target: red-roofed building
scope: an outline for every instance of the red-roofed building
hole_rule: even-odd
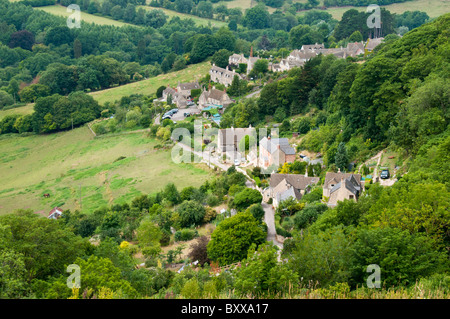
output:
[[[50,211],[48,218],[51,219],[57,219],[61,217],[63,211],[64,210],[58,207],[56,207]]]

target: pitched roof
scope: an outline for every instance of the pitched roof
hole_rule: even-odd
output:
[[[179,83],[179,87],[183,90],[188,90],[199,89],[200,87],[199,83],[197,82],[189,82],[187,83]]]
[[[284,174],[272,173],[270,179],[270,187],[273,188],[275,187],[281,182],[285,179],[288,183],[294,187],[294,188],[303,190],[304,189],[309,185],[315,184],[319,182],[319,177],[307,177],[303,175],[299,174]]]
[[[277,194],[276,195],[276,196],[278,203],[282,201],[286,200],[290,198],[297,199],[295,200],[300,200],[302,196],[300,192],[295,188],[293,187],[289,187],[288,189],[284,191]]]
[[[325,178],[324,187],[328,187],[328,186],[332,181],[340,183],[342,179],[347,179],[351,177],[352,177],[351,181],[359,185],[361,184],[361,175],[359,174],[345,173],[341,173],[327,172]]]
[[[280,150],[287,155],[295,155],[295,150],[291,147],[287,138],[277,138],[269,139],[265,136],[260,142],[260,147],[262,147],[266,149],[269,153],[274,153],[278,148],[278,144],[280,149]]]

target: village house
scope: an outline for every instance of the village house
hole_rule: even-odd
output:
[[[221,68],[213,64],[209,72],[211,81],[222,84],[226,86],[230,86],[231,85],[235,75],[237,75],[241,80],[242,78],[240,74],[235,72],[235,70],[229,70],[228,65],[226,69]]]
[[[239,144],[242,138],[243,138],[247,135],[252,136],[256,139],[256,129],[250,126],[247,128],[233,128],[233,127],[225,129],[219,129],[218,134],[217,153],[221,156],[226,155],[227,158],[234,159],[241,156],[239,149]]]
[[[186,108],[187,106],[187,99],[179,92],[178,92],[177,88],[173,88],[169,86],[166,86],[168,87],[164,90],[163,90],[161,99],[158,100],[161,101],[166,102],[168,101],[168,97],[171,96],[172,102],[173,103],[179,108]]]
[[[264,168],[268,168],[269,166],[274,165],[277,167],[286,163],[291,163],[295,161],[295,155],[296,157],[295,149],[291,147],[287,138],[275,138],[265,137],[260,140],[259,147],[259,166]]]
[[[201,109],[212,105],[214,106],[221,107],[225,108],[226,107],[234,101],[227,95],[226,90],[223,91],[219,90],[214,87],[212,87],[207,91],[203,89],[203,91],[200,96],[198,102],[200,110]]]
[[[327,172],[324,183],[323,188],[323,198],[328,200],[328,206],[332,207],[336,206],[338,201],[342,201],[345,199],[352,199],[357,201],[363,189],[363,186],[361,182],[361,174]]]
[[[229,58],[229,65],[231,65],[237,67],[240,65],[238,64],[247,64],[248,62],[248,61],[244,56],[243,54],[232,54]]]
[[[63,211],[64,210],[58,207],[56,207],[50,211],[48,217],[48,219],[59,219],[62,215]]]
[[[197,80],[196,82],[182,83],[178,82],[177,89],[176,87],[177,92],[181,94],[186,99],[191,97],[191,91],[195,89],[201,89],[201,87]]]
[[[270,179],[269,187],[263,191],[263,197],[264,201],[268,201],[272,197],[272,204],[275,208],[278,207],[279,203],[290,198],[292,198],[296,200],[300,200],[304,194],[309,193],[313,186],[319,182],[319,177],[309,177],[299,174],[284,174],[272,173]]]

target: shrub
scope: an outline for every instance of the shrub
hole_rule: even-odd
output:
[[[218,197],[212,194],[209,194],[206,199],[206,203],[210,206],[212,207],[217,206],[220,202]]]
[[[292,237],[292,234],[281,227],[277,226],[276,227],[276,232],[277,234],[282,236],[285,237]]]
[[[183,229],[178,231],[174,233],[175,241],[188,241],[197,237],[198,237],[198,232],[197,230],[189,229]]]
[[[210,222],[212,220],[217,216],[217,211],[210,207],[206,207],[206,213],[203,220],[206,223]]]

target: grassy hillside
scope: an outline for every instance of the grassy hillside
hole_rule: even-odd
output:
[[[212,19],[204,18],[199,17],[194,15],[176,12],[177,11],[169,10],[164,8],[160,8],[148,6],[138,6],[138,8],[142,8],[148,11],[150,10],[159,9],[163,11],[170,18],[174,16],[178,16],[182,19],[191,19],[198,25],[203,25],[207,26],[210,22],[212,26],[220,27],[224,26],[228,26],[226,22],[224,22]]]
[[[425,12],[432,18],[434,18],[444,14],[450,12],[450,1],[446,0],[414,0],[405,2],[382,6],[388,10],[392,13],[400,14],[407,11],[420,11]],[[331,14],[335,19],[340,20],[344,12],[345,12],[351,9],[356,9],[360,11],[365,11],[367,7],[358,7],[348,6],[346,7],[334,7],[326,9],[325,11]],[[298,12],[298,16],[304,14],[306,11]],[[250,0],[238,0],[241,1],[252,1]],[[298,2],[306,2],[304,1],[295,1]]]
[[[205,76],[209,70],[211,66],[209,62],[204,62],[197,64],[191,65],[186,69],[161,75],[141,81],[132,83],[109,89],[90,93],[100,104],[104,104],[105,102],[118,100],[123,96],[134,94],[145,94],[147,95],[156,92],[157,88],[163,85],[165,86],[170,85],[175,85],[179,82],[188,82]]]
[[[87,126],[68,131],[47,135],[21,137],[17,136],[0,136],[0,174],[2,181],[0,188],[0,214],[11,213],[14,209],[29,208],[45,214],[55,206],[60,204],[63,208],[80,209],[80,190],[82,210],[88,212],[107,204],[128,202],[141,193],[151,193],[159,190],[170,182],[174,182],[179,189],[189,185],[198,186],[211,177],[210,172],[204,164],[176,164],[171,161],[171,150],[154,150],[153,148],[158,142],[141,133],[99,138],[94,139]],[[42,198],[44,193],[48,193],[52,196],[46,199]],[[121,155],[126,158],[115,162]]]
[[[14,108],[7,110],[0,110],[0,120],[6,116],[9,115],[27,115],[33,113],[34,109],[33,110],[34,104],[28,104],[25,106]]]
[[[127,23],[118,21],[111,19],[90,14],[86,12],[82,11],[81,16],[82,21],[89,23],[94,23],[100,25],[111,25],[120,27],[126,25],[133,25]],[[63,6],[58,5],[49,6],[38,7],[34,9],[42,10],[48,13],[59,16],[68,17],[73,13],[67,12],[67,8]]]

